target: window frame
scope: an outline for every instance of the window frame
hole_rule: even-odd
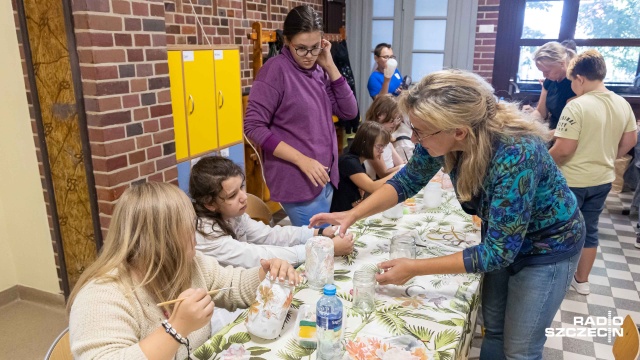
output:
[[[580,0],[556,0],[564,3],[558,39],[521,39],[524,23],[526,3],[534,1],[554,1],[552,0],[510,0],[500,2],[498,26],[492,83],[497,92],[509,92],[510,79],[516,79],[518,70],[521,46],[533,46],[538,47],[550,41],[562,41],[568,39],[573,39],[578,47],[584,46],[588,47],[605,46],[640,47],[640,38],[622,39],[607,39],[603,38],[595,39],[574,39],[578,16]],[[631,86],[606,86],[611,90],[622,95],[640,95],[640,88]],[[518,84],[521,93],[528,94],[538,94],[541,90],[540,83],[524,82]],[[636,75],[640,72],[640,59],[639,57]]]

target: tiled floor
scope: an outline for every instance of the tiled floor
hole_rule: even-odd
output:
[[[639,215],[622,215],[622,209],[629,209],[633,193],[610,194],[607,199],[605,208],[599,222],[599,235],[600,245],[595,263],[590,276],[591,295],[583,296],[570,289],[552,323],[553,328],[575,328],[574,317],[588,318],[607,317],[610,311],[612,316],[622,316],[631,315],[636,324],[640,324],[640,250],[634,246],[636,236],[634,230]],[[610,343],[606,337],[549,337],[546,343],[543,358],[547,360],[569,360],[612,359],[613,337]],[[474,341],[470,357],[478,357],[481,339],[477,337]]]

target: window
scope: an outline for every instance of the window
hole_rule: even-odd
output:
[[[366,85],[374,66],[372,51],[377,44],[383,42],[392,44],[394,54],[397,58],[399,70],[403,76],[409,75],[415,83],[428,73],[446,68],[472,69],[475,38],[475,25],[477,17],[478,0],[351,0],[345,2],[347,9],[347,39],[359,39],[348,43],[352,67],[356,81],[356,92],[360,109],[367,109],[372,101],[369,96]]]
[[[607,63],[607,76],[604,84],[611,90],[624,94],[640,94],[638,76],[640,72],[640,16],[640,0],[512,0],[514,1],[501,1],[493,78],[494,87],[498,90],[509,90],[515,81],[521,91],[540,92],[541,85],[538,80],[543,77],[533,61],[533,54],[537,48],[547,42],[573,39],[577,45],[577,53],[593,47],[601,52]]]

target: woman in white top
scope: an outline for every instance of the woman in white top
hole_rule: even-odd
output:
[[[377,96],[368,110],[365,117],[366,121],[374,121],[380,123],[390,133],[395,133],[402,121],[402,116],[400,112],[396,101],[393,96],[388,94]],[[391,144],[390,142],[384,150],[381,159],[367,160],[364,163],[367,174],[374,180],[378,178],[383,178],[393,173],[401,168],[406,162],[398,153],[393,145],[394,138]]]

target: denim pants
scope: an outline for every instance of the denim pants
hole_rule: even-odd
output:
[[[485,330],[485,335],[482,343],[480,359],[485,360],[518,359],[542,359],[543,350],[546,339],[545,328],[550,327],[554,316],[558,310],[570,285],[580,257],[579,253],[570,258],[551,264],[526,266],[516,274],[512,274],[506,269],[502,269],[491,272],[485,274],[482,292],[482,306]]]
[[[581,188],[571,187],[570,188],[576,197],[578,206],[584,217],[586,228],[586,236],[584,248],[596,248],[598,245],[598,227],[599,217],[604,208],[606,198],[611,189],[612,185],[611,183],[601,185]]]
[[[327,184],[317,197],[308,201],[296,203],[281,203],[282,207],[289,217],[292,225],[295,226],[307,226],[311,217],[319,213],[329,213],[333,195],[333,187],[331,183],[327,183]]]

